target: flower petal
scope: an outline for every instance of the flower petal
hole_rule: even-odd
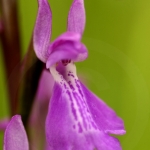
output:
[[[75,114],[75,111],[71,113],[71,107],[73,108],[66,96],[66,94],[58,83],[56,83],[54,87],[54,91],[49,107],[49,111],[47,116],[46,125],[46,129],[47,141],[49,144],[51,150],[95,150],[93,149],[102,150],[121,150],[121,147],[118,140],[116,138],[109,136],[102,131],[98,130],[94,130],[91,126],[91,130],[84,131],[83,132],[84,128],[81,129],[81,124],[76,124],[75,126],[75,119],[73,119],[72,114]],[[81,121],[78,117],[79,120]]]
[[[118,117],[114,111],[100,99],[90,91],[80,82],[77,84],[80,84],[82,88],[84,94],[87,100],[87,103],[92,114],[94,120],[98,126],[100,130],[102,130],[107,133],[113,134],[117,134],[121,135],[126,133],[125,129],[124,128],[124,124],[122,119]]]
[[[50,41],[51,33],[52,19],[52,15],[50,7],[47,0],[38,0],[39,5],[38,12],[38,13],[35,26],[34,31],[33,39],[34,49],[37,56],[41,61],[46,62],[47,58],[48,58],[47,53],[47,49]]]
[[[91,150],[121,150],[120,142],[115,138],[109,135],[105,131],[105,127],[104,130],[100,127],[99,122],[95,122],[94,114],[88,103],[94,101],[93,97],[88,97],[87,91],[82,89],[82,85],[80,83],[76,74],[76,68],[73,62],[70,62],[68,65],[64,66],[64,73],[62,74],[56,70],[56,66],[54,65],[49,69],[56,82],[54,88],[53,94],[49,105],[49,109],[48,114],[46,120],[46,137],[50,147],[53,150]],[[106,111],[102,111],[102,113]],[[106,115],[106,119],[108,118]],[[103,122],[103,117],[102,120]],[[101,105],[100,106],[101,109]]]
[[[83,33],[85,26],[85,13],[84,4],[84,0],[74,0],[72,5],[70,9],[70,11],[68,17],[68,29],[66,30],[74,32],[81,34]]]
[[[21,119],[20,115],[17,115],[13,116],[7,127],[5,131],[4,140],[4,150],[29,150],[29,147],[26,133],[23,125]]]
[[[58,37],[50,46],[48,52],[49,50],[49,55],[48,59],[46,63],[46,67],[49,68],[54,64],[60,61],[65,59],[69,59],[75,62],[77,61],[81,61],[87,58],[87,54],[88,55],[86,47],[80,42],[80,38],[81,36],[77,33],[69,32],[65,32],[65,33]]]

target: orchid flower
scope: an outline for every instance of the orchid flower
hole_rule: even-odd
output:
[[[50,150],[116,150],[122,150],[119,142],[116,138],[109,135],[112,134],[121,135],[125,133],[124,125],[122,119],[117,116],[115,112],[100,99],[96,96],[81,83],[77,76],[76,72],[76,68],[74,62],[82,61],[86,59],[88,54],[87,50],[84,44],[80,42],[85,25],[85,17],[84,0],[74,0],[68,15],[68,24],[67,31],[58,37],[57,39],[50,43],[51,32],[52,16],[51,10],[47,0],[38,0],[39,6],[37,18],[34,30],[34,34],[33,38],[34,42],[34,49],[36,54],[38,58],[46,64],[47,70],[48,68],[55,81],[55,84],[53,89],[53,93],[50,101],[49,108],[46,120],[46,138],[49,145]]]

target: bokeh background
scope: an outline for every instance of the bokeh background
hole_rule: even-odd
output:
[[[82,75],[91,90],[104,100],[104,101],[116,111],[119,116],[123,118],[127,132],[126,135],[119,137],[123,148],[123,150],[150,150],[150,70],[150,0],[85,0],[86,16],[86,28],[82,40],[89,50],[89,56],[87,60],[83,62],[77,63],[78,73]],[[21,35],[22,49],[22,58],[23,58],[27,50],[33,29],[37,11],[37,0],[19,0],[19,19]],[[53,14],[53,23],[52,40],[66,30],[67,16],[72,0],[49,0]],[[0,49],[0,118],[4,118],[9,115],[8,104],[8,99],[6,86],[7,80],[5,76],[5,72],[2,53]],[[0,145],[2,148],[2,134],[0,134]]]

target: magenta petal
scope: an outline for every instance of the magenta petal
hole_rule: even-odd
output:
[[[27,136],[23,125],[21,119],[20,115],[17,115],[13,116],[7,127],[5,131],[4,140],[4,150],[29,150],[29,148]]]
[[[85,26],[85,13],[84,4],[84,0],[74,0],[74,1],[70,9],[70,11],[68,17],[68,31],[76,32],[80,34],[82,34],[84,30]]]
[[[46,67],[48,68],[55,63],[56,63],[62,60],[69,59],[75,62],[84,60],[85,59],[86,59],[88,54],[87,51],[86,47],[80,42],[80,35],[77,33],[69,32],[65,32],[65,33],[58,37],[50,46],[48,52],[49,52],[49,56],[47,61],[46,63]]]
[[[35,26],[34,31],[33,39],[34,47],[35,52],[37,56],[41,61],[46,62],[47,58],[48,58],[47,53],[47,49],[50,41],[51,33],[52,19],[52,15],[50,7],[47,1],[48,0],[38,0],[39,5],[38,12],[38,13]]]
[[[56,83],[54,87],[54,92],[49,106],[49,110],[46,121],[46,135],[47,141],[49,144],[51,150],[95,150],[93,149],[102,150],[121,150],[121,147],[118,140],[115,138],[108,135],[104,132],[97,129],[91,126],[89,130],[88,130],[81,128],[79,123],[75,125],[76,121],[77,121],[74,108],[73,110],[72,107],[73,109],[72,103],[70,106],[70,103],[71,99],[67,99],[65,93],[60,85]],[[78,118],[80,123],[82,123],[80,119]],[[72,117],[72,113],[73,115],[75,117]]]
[[[81,83],[80,84],[82,87],[82,89],[87,100],[87,103],[91,112],[92,116],[94,120],[98,126],[100,130],[104,131],[105,133],[116,134],[121,135],[126,133],[126,132],[124,128],[124,124],[122,119],[118,117],[114,111],[100,99],[94,94],[90,91]]]

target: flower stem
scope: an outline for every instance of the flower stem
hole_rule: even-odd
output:
[[[20,105],[20,109],[19,111],[22,117],[23,125],[24,123],[25,128],[27,128],[27,125],[30,114],[32,107],[32,105],[34,101],[34,96],[35,96],[38,85],[38,82],[43,69],[43,63],[39,60],[37,58],[33,49],[33,45],[32,38],[29,46],[28,51],[23,62],[23,65],[21,69],[21,88]]]
[[[18,17],[17,0],[0,0],[1,19],[1,22],[3,26],[0,37],[1,37],[2,48],[3,52],[6,75],[8,90],[10,102],[10,110],[11,115],[13,115],[17,113],[18,98],[17,96],[19,84],[19,80],[20,74],[19,75],[20,69],[21,54],[20,39],[19,28],[18,21]]]

